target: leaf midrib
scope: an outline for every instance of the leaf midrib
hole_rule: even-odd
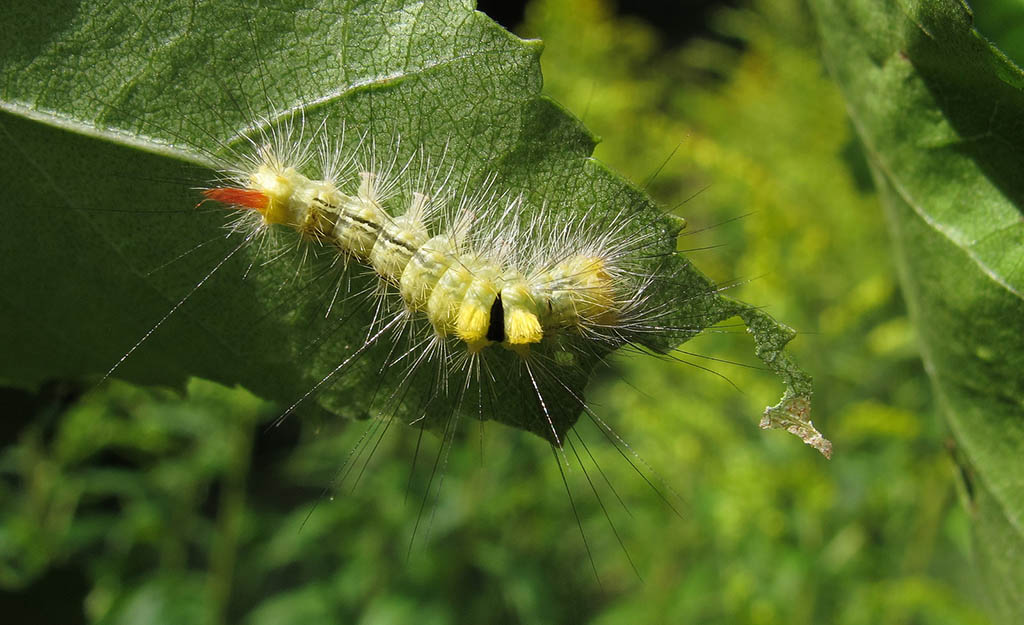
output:
[[[885,176],[887,181],[909,207],[927,224],[935,231],[939,233],[965,254],[981,271],[987,277],[1005,290],[1011,293],[1018,299],[1024,300],[1024,293],[1006,280],[993,269],[975,252],[971,243],[956,235],[957,231],[938,221],[928,213],[898,179],[884,160],[872,141],[874,135],[868,132],[852,104],[853,98],[846,94],[847,112],[864,146],[866,152],[871,158],[872,162]],[[826,58],[825,63],[829,72],[836,76],[836,70],[830,59]],[[846,92],[845,84],[840,84],[841,89]]]

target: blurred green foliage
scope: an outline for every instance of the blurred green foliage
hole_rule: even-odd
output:
[[[783,432],[762,433],[755,427],[761,410],[780,390],[764,370],[716,361],[740,359],[749,338],[730,325],[690,343],[681,363],[624,353],[590,385],[594,409],[644,460],[625,454],[664,495],[665,502],[596,428],[584,423],[563,462],[538,438],[491,424],[467,426],[449,453],[438,454],[439,440],[406,427],[384,425],[291,419],[277,429],[268,426],[280,410],[239,391],[195,380],[184,395],[112,383],[69,404],[52,390],[33,398],[0,452],[0,586],[27,621],[122,623],[690,623],[984,624],[969,571],[966,517],[956,504],[957,471],[914,346],[887,246],[883,220],[837,91],[822,71],[808,9],[795,0],[763,0],[715,14],[714,30],[723,35],[665,51],[648,25],[618,18],[599,0],[536,0],[520,34],[543,37],[545,89],[604,138],[595,155],[634,181],[650,180],[649,191],[690,221],[683,245],[702,269],[802,332],[791,348],[816,379],[815,422],[836,444],[831,463]],[[368,452],[342,466],[352,449]],[[561,484],[564,469],[573,502]]]

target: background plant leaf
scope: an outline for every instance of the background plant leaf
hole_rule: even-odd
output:
[[[11,384],[34,385],[47,378],[101,374],[201,282],[205,282],[116,372],[130,381],[180,385],[190,375],[243,386],[287,405],[301,397],[364,341],[373,311],[368,306],[323,314],[337,281],[296,278],[294,261],[266,262],[255,247],[217,238],[224,214],[181,210],[196,204],[197,196],[180,180],[209,181],[211,157],[242,143],[251,123],[268,127],[290,121],[341,136],[347,126],[349,150],[360,140],[374,143],[404,161],[421,145],[435,162],[453,163],[452,185],[472,189],[494,172],[497,186],[522,193],[534,209],[544,202],[565,213],[599,207],[608,216],[630,206],[630,218],[670,231],[675,225],[643,194],[589,158],[595,141],[580,123],[540,95],[539,43],[517,39],[463,2],[360,3],[290,1],[268,9],[225,3],[70,3],[44,16],[32,2],[21,1],[4,14],[0,35],[11,43],[2,58],[4,167],[14,183],[4,207],[8,214],[3,244],[11,259],[1,276],[6,320],[0,337],[9,348],[3,376]],[[317,400],[332,412],[354,417],[366,414],[373,397],[392,397],[402,378],[378,375],[388,348],[383,346],[331,380]],[[702,329],[747,308],[714,292],[714,284],[684,260],[674,260],[671,324]],[[775,357],[793,333],[771,321],[757,324],[762,359],[790,385],[780,411],[771,412],[765,423],[790,429],[807,415],[786,410],[794,397],[809,402],[810,379],[787,359]],[[547,436],[547,428],[531,403],[499,398],[491,418]],[[432,392],[433,375],[406,385],[403,417],[413,418]],[[580,361],[562,381],[580,394],[600,353]],[[565,402],[556,427],[564,431],[578,416],[574,401]],[[431,426],[443,427],[452,407],[431,405]],[[497,378],[515,364],[512,354],[500,354]],[[371,278],[356,278],[356,291]]]
[[[971,507],[977,518],[978,554],[990,575],[989,586],[1004,622],[1020,622],[1024,616],[1020,592],[1024,584],[1024,488],[1024,332],[1024,179],[1019,175],[1024,168],[1024,125],[1024,73],[975,31],[968,6],[951,0],[885,3],[815,1],[827,62],[845,95],[850,116],[864,144],[896,244],[903,286],[920,338],[922,354],[941,408],[951,425],[983,503]]]

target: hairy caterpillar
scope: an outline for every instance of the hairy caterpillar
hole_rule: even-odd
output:
[[[576,390],[558,381],[560,370],[579,367],[579,362],[639,338],[691,331],[659,325],[660,310],[651,291],[656,283],[636,257],[673,233],[634,223],[629,210],[610,214],[612,218],[596,224],[590,213],[562,221],[545,209],[527,219],[522,216],[522,198],[486,191],[460,196],[444,188],[413,188],[397,193],[404,180],[423,183],[436,173],[413,174],[414,161],[401,167],[397,176],[388,171],[371,171],[367,164],[381,161],[372,154],[362,159],[345,156],[324,137],[300,140],[289,125],[254,140],[245,167],[230,171],[224,184],[204,190],[205,197],[242,212],[234,225],[249,239],[277,225],[292,229],[306,242],[340,255],[344,266],[353,261],[373,269],[380,281],[375,301],[359,303],[376,309],[368,337],[357,354],[384,340],[391,346],[379,372],[411,379],[424,365],[439,382],[411,422],[434,421],[433,402],[448,400],[450,376],[458,371],[463,377],[452,381],[451,392],[476,394],[480,419],[484,400],[497,401],[498,387],[515,386],[516,379],[528,379],[533,400],[525,403],[541,418],[523,424],[559,445],[566,426],[573,422],[572,407],[564,415],[553,412],[560,405],[541,390],[570,395],[569,406],[586,407]],[[318,146],[319,170],[329,174],[314,181],[298,171],[309,162],[308,146]],[[347,358],[316,385],[323,384],[351,362]],[[494,353],[498,346],[517,355],[515,359]],[[388,299],[401,299],[397,308]]]

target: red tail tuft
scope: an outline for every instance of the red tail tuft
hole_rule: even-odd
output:
[[[215,188],[202,191],[203,195],[209,200],[232,206],[248,208],[258,210],[262,210],[266,209],[269,203],[269,199],[266,195],[259,191],[247,189],[233,188]]]

